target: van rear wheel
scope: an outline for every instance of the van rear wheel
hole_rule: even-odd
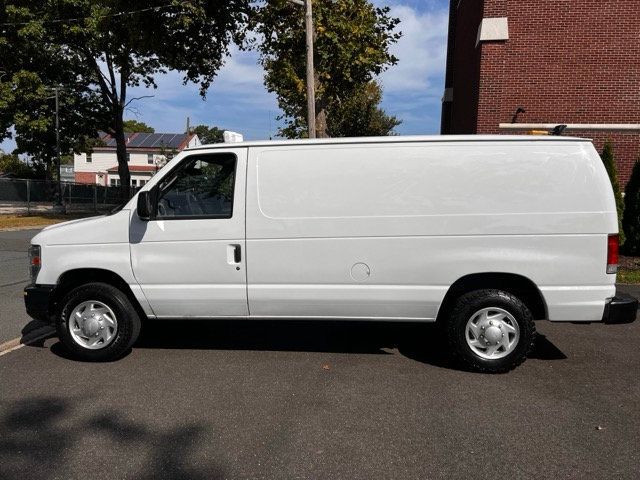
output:
[[[536,332],[532,314],[528,307],[513,294],[500,290],[489,289],[472,291],[461,296],[456,301],[447,324],[447,331],[450,348],[457,360],[473,370],[488,373],[500,373],[508,371],[523,363],[534,347]]]
[[[69,292],[61,302],[62,309],[56,323],[59,338],[65,346],[77,358],[88,361],[107,361],[119,358],[125,354],[132,346],[138,337],[141,325],[140,319],[135,309],[126,295],[118,289],[106,283],[90,283],[78,287]]]

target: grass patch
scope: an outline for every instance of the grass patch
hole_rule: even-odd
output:
[[[640,284],[640,270],[634,269],[620,268],[617,274],[617,283],[634,284]]]
[[[90,215],[77,215],[69,214],[65,215],[61,214],[44,214],[22,215],[0,215],[0,230],[7,229],[46,226],[88,216]]]

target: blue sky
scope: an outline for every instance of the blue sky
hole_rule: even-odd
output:
[[[150,91],[140,88],[132,89],[129,96],[155,95],[132,104],[133,110],[126,113],[127,117],[142,121],[154,127],[157,132],[182,132],[185,128],[187,115],[193,125],[202,124],[213,125],[243,133],[246,139],[263,139],[275,135],[278,125],[275,119],[279,114],[275,95],[266,92],[262,82],[262,69],[257,63],[257,55],[252,52],[242,52],[234,48],[231,55],[207,94],[206,101],[201,100],[196,85],[183,86],[179,72],[170,72],[158,78],[158,90]],[[388,113],[395,115],[404,122],[397,130],[400,134],[434,134],[439,132],[441,100],[444,82],[448,4],[447,0],[374,0],[375,5],[391,7],[391,14],[401,19],[399,28],[404,35],[392,50],[400,62],[379,77],[384,90],[382,105]],[[14,149],[13,141],[5,141],[0,146],[5,152]]]

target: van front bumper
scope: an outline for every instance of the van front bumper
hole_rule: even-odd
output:
[[[47,323],[51,323],[52,321],[50,313],[51,311],[51,301],[55,287],[55,285],[28,285],[24,290],[24,300],[27,314],[34,319]]]
[[[634,322],[636,318],[638,307],[638,299],[626,294],[621,294],[621,295],[614,297],[610,301],[606,303],[602,321],[607,324],[625,324]]]

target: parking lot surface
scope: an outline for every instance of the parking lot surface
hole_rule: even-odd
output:
[[[436,328],[422,325],[339,322],[160,321],[146,324],[141,339],[130,354],[117,362],[96,364],[73,361],[55,337],[0,356],[0,478],[4,479],[287,478],[554,478],[640,478],[640,322],[617,326],[538,323],[539,339],[533,358],[508,375],[483,375],[462,371],[450,362]],[[17,311],[4,292],[0,313],[3,323]],[[25,279],[26,268],[15,266]]]
[[[30,320],[25,311],[23,296],[23,288],[29,282],[28,265],[28,255],[27,251],[30,239],[38,233],[41,229],[31,229],[27,230],[0,232],[0,344],[14,338],[22,336],[23,330],[29,324]]]

